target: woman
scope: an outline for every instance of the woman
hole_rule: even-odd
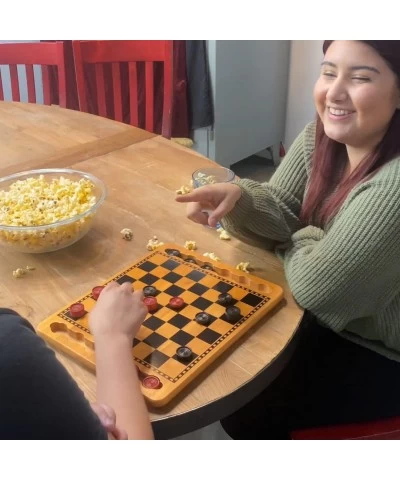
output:
[[[307,312],[305,333],[292,360],[282,374],[258,397],[221,423],[232,438],[257,438],[286,439],[294,429],[375,420],[400,414],[400,110],[400,41],[326,41],[320,76],[315,85],[314,96],[318,116],[316,123],[308,125],[298,137],[270,182],[263,185],[250,180],[240,180],[232,184],[209,185],[178,198],[178,202],[188,202],[188,217],[196,222],[213,226],[219,221],[233,234],[275,250],[283,262],[287,280],[295,299]],[[205,207],[215,209],[208,219],[202,211]]]
[[[0,439],[152,439],[153,435],[147,410],[141,391],[137,370],[132,359],[132,341],[148,311],[143,304],[143,293],[139,291],[132,293],[131,283],[119,285],[113,281],[105,287],[89,317],[90,329],[94,336],[96,349],[97,404],[90,406],[83,393],[42,339],[37,336],[29,323],[12,310],[0,309]]]

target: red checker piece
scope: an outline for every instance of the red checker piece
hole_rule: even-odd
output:
[[[142,380],[142,384],[145,388],[154,389],[158,389],[162,387],[162,384],[158,377],[154,376],[147,376]]]
[[[180,297],[172,297],[169,302],[168,306],[173,309],[177,310],[183,307],[185,304],[184,300]]]
[[[103,286],[97,286],[92,289],[92,295],[93,299],[97,300],[99,297],[102,291],[105,287]]]
[[[147,308],[149,313],[152,313],[157,311],[159,307],[158,303],[156,298],[154,297],[148,296],[150,297],[145,297],[143,301]]]
[[[70,312],[71,317],[76,318],[80,318],[85,315],[86,312],[83,304],[81,303],[75,303],[77,304],[72,304],[69,309],[69,314]]]

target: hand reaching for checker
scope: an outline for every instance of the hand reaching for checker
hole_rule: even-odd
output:
[[[177,196],[175,200],[180,203],[188,203],[187,208],[187,217],[194,222],[215,227],[221,219],[224,216],[232,210],[241,196],[241,189],[238,185],[227,183],[219,183],[217,184],[209,185],[198,188],[187,194]],[[210,210],[209,214],[203,210]]]
[[[136,334],[145,318],[148,311],[146,307],[143,303],[143,292],[140,290],[132,292],[132,285],[128,282],[121,285],[115,282],[111,282],[102,290],[96,304],[89,317],[89,323],[90,329],[94,336],[125,336],[132,340]]]

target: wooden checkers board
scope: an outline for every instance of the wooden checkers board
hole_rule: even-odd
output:
[[[206,257],[173,244],[169,244],[149,253],[105,282],[115,281],[121,284],[128,281],[132,283],[135,290],[152,285],[157,291],[156,297],[159,307],[156,312],[148,314],[133,343],[132,352],[133,358],[139,368],[143,394],[153,406],[164,406],[251,327],[277,305],[283,296],[282,288],[265,280],[238,270],[220,262],[209,261]],[[72,317],[69,310],[70,304],[82,303],[86,312],[90,312],[96,302],[91,291],[61,309],[39,324],[38,333],[52,345],[75,358],[79,362],[90,368],[95,369],[94,339],[88,328],[88,313],[76,320]],[[240,319],[230,320],[226,313],[226,307],[216,302],[220,293],[229,293],[233,299],[232,305],[240,308]],[[185,303],[179,311],[172,309],[167,305],[171,297],[181,297]],[[179,347],[189,347],[192,353],[190,358],[182,359],[176,354]],[[210,321],[208,325],[199,324],[194,317],[201,312],[208,313]],[[177,250],[181,257],[173,255]]]

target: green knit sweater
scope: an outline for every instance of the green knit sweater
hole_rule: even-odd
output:
[[[315,124],[310,123],[296,139],[276,172],[268,183],[260,183],[246,179],[235,182],[242,188],[242,195],[232,211],[222,219],[223,226],[235,236],[276,251],[283,262],[287,281],[297,303],[314,314],[322,324],[343,336],[400,362],[400,158],[393,159],[369,180],[353,189],[337,214],[324,229],[302,224],[299,217],[305,191],[310,173],[312,153],[315,145]]]

